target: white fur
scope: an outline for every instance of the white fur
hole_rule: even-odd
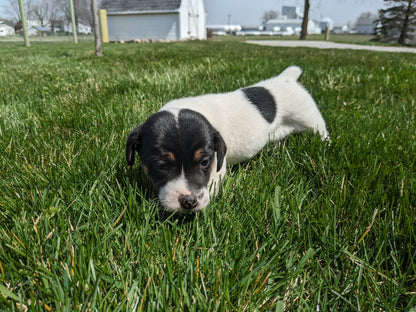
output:
[[[183,195],[191,195],[190,187],[186,178],[182,171],[182,174],[174,180],[170,181],[160,188],[158,195],[160,201],[167,211],[173,212],[177,211],[184,214],[191,212],[181,207],[180,202],[180,197]],[[205,187],[200,190],[198,190],[196,194],[198,202],[197,206],[193,210],[192,208],[192,212],[200,211],[209,203],[210,197],[209,191],[207,187]]]
[[[190,109],[198,112],[205,116],[215,129],[219,131],[227,146],[226,162],[229,166],[249,159],[259,152],[269,140],[280,140],[291,133],[309,129],[319,132],[323,140],[328,137],[325,122],[311,96],[297,81],[301,73],[301,68],[292,65],[278,76],[260,82],[254,85],[266,88],[273,96],[277,104],[277,114],[273,123],[269,124],[255,107],[244,95],[241,89],[232,92],[219,94],[210,94],[173,100],[164,105],[161,110],[169,111],[177,114],[178,109]]]
[[[258,110],[245,96],[241,89],[231,92],[219,94],[210,94],[173,100],[162,107],[160,111],[168,111],[177,116],[180,109],[189,109],[201,113],[222,136],[226,144],[227,149],[226,158],[220,171],[213,170],[211,177],[211,193],[217,193],[221,178],[225,173],[226,164],[232,165],[249,159],[259,152],[269,140],[277,141],[292,133],[309,129],[318,132],[324,141],[328,136],[325,123],[312,97],[297,81],[302,71],[299,67],[290,66],[278,76],[259,82],[253,86],[265,87],[272,95],[277,105],[277,113],[273,123],[268,123]],[[189,189],[184,177],[172,182],[166,188],[170,194],[172,189],[175,195],[158,194],[166,207],[172,202],[176,203],[172,210],[180,210],[176,195],[181,188],[186,193]]]

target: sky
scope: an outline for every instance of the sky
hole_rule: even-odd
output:
[[[228,24],[229,14],[231,24],[245,25],[260,25],[262,16],[264,12],[272,10],[280,12],[283,5],[288,6],[299,6],[303,13],[303,8],[304,0],[205,0],[205,4],[207,12],[207,22],[209,25],[214,24]],[[319,20],[323,17],[328,17],[332,19],[335,25],[343,25],[349,23],[354,24],[359,16],[364,12],[368,12],[377,13],[378,9],[383,8],[384,0],[310,0],[310,18]]]
[[[262,16],[264,12],[272,10],[280,12],[282,5],[293,6],[299,6],[303,12],[304,0],[205,0],[205,4],[207,12],[207,23],[211,25],[214,24],[229,24],[229,14],[231,24],[248,25],[260,25]],[[322,17],[328,17],[332,19],[335,25],[341,25],[349,23],[354,24],[361,13],[366,12],[370,12],[377,13],[378,9],[383,8],[383,0],[310,0],[311,5],[310,12],[310,18],[318,20]],[[4,16],[4,6],[9,2],[6,0],[0,0],[0,17]]]

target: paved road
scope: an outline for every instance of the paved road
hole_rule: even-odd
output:
[[[255,44],[268,46],[285,47],[305,47],[327,49],[343,49],[366,50],[388,52],[395,52],[416,53],[416,48],[400,47],[375,46],[369,45],[361,45],[349,44],[337,43],[326,41],[288,40],[250,40],[246,43]]]

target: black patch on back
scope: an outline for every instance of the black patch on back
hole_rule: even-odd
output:
[[[250,102],[255,105],[261,114],[266,120],[268,123],[272,123],[276,116],[277,110],[277,106],[273,96],[271,94],[266,88],[262,87],[248,87],[242,89],[243,93]]]

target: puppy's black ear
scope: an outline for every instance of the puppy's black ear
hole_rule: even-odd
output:
[[[226,145],[222,137],[219,132],[215,132],[213,136],[214,144],[214,149],[217,153],[217,172],[221,169],[223,164],[225,155],[227,150]]]
[[[140,146],[142,137],[142,125],[140,125],[134,129],[129,135],[127,139],[126,148],[126,158],[127,162],[130,166],[134,164],[135,160],[135,153],[137,150],[137,153]]]

